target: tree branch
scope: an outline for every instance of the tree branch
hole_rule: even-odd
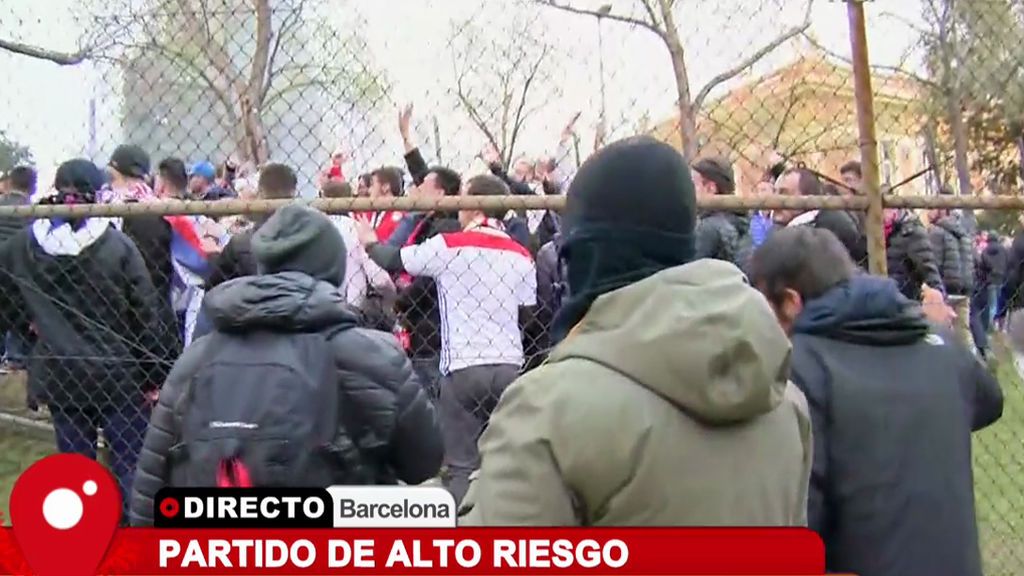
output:
[[[803,21],[780,35],[731,68],[713,77],[695,96],[692,103],[694,113],[699,112],[705,100],[716,87],[740,74],[758,62],[786,42],[802,34],[808,30],[811,24],[811,19],[813,0],[808,0]]]
[[[271,10],[269,0],[253,0],[256,17],[256,31],[255,36],[256,44],[251,65],[247,89],[247,94],[252,99],[251,104],[258,111],[262,102],[261,98],[264,92],[264,83],[267,74],[270,52],[270,45],[274,34]]]
[[[777,151],[782,136],[789,121],[790,116],[798,103],[800,98],[799,92],[795,87],[789,90],[789,99],[775,134],[771,141],[771,148]]]
[[[48,61],[61,66],[71,66],[79,64],[92,56],[94,47],[90,46],[84,47],[75,52],[70,53],[51,50],[19,42],[4,39],[0,39],[0,49],[32,58]]]
[[[484,135],[488,141],[495,149],[499,149],[498,143],[493,133],[488,127],[486,122],[479,113],[476,106],[472,102],[464,91],[463,82],[465,73],[460,73],[457,69],[457,64],[453,59],[453,65],[456,69],[456,94],[462,106],[473,123]]]
[[[509,159],[511,160],[520,130],[529,114],[524,114],[524,110],[528,99],[528,95],[532,84],[549,53],[549,46],[544,44],[540,55],[530,69],[522,87],[519,104],[515,113],[509,146]]]
[[[284,69],[276,69],[275,64],[281,44],[286,36],[293,32],[300,22],[305,5],[305,0],[300,0],[297,7],[295,7],[288,13],[274,38],[274,42],[267,62],[266,75],[263,84],[263,88],[260,94],[260,100],[261,104],[265,102],[271,89],[273,82],[277,76]]]
[[[876,64],[871,64],[870,68],[875,71],[888,72],[895,74],[904,76],[914,81],[926,86],[937,89],[941,88],[940,83],[920,76],[914,73],[897,66],[892,66]],[[834,52],[825,47],[810,34],[803,34],[804,38],[814,47],[830,57],[852,66],[852,62],[850,58]]]
[[[641,0],[641,4],[647,13],[649,18],[650,23],[655,27],[658,27],[659,25],[655,9],[653,5],[650,0]]]
[[[596,10],[578,8],[568,5],[556,3],[556,0],[532,0],[537,4],[559,10],[564,12],[606,19],[628,24],[645,29],[661,37],[665,36],[663,31],[657,27],[656,23],[649,22],[633,17],[615,14],[613,13],[604,14]]]

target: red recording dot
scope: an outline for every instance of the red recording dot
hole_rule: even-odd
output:
[[[160,505],[160,510],[163,515],[168,518],[173,518],[180,512],[180,506],[177,500],[173,498],[165,498]]]

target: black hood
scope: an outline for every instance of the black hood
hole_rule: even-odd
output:
[[[919,305],[905,297],[891,279],[862,275],[833,288],[820,297],[809,301],[795,322],[793,333],[818,336],[858,344],[877,346],[895,346],[911,344],[920,340],[928,334],[929,326]]]
[[[220,330],[226,332],[238,332],[262,329],[297,332],[319,331],[336,326],[357,325],[358,317],[346,305],[338,289],[330,284],[300,272],[282,272],[274,274],[242,277],[220,284],[205,294],[204,305],[211,321]]]

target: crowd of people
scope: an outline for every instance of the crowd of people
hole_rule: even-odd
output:
[[[577,167],[568,154],[572,122],[552,157],[504,165],[493,147],[482,154],[490,170],[473,176],[426,162],[410,135],[411,107],[399,113],[405,167],[384,166],[349,181],[340,149],[318,177],[322,197],[567,195],[565,212],[489,210],[325,214],[298,201],[258,217],[152,216],[0,219],[0,320],[8,369],[27,369],[29,404],[50,410],[59,450],[95,456],[100,429],[132,524],[152,523],[155,493],[164,486],[256,486],[421,483],[440,476],[460,507],[460,522],[469,525],[808,525],[824,538],[829,570],[875,575],[981,575],[972,475],[971,433],[1000,419],[1001,387],[979,358],[988,353],[987,334],[1016,306],[1024,261],[1024,235],[1008,247],[992,232],[976,237],[952,210],[931,210],[927,226],[910,210],[888,210],[884,219],[890,279],[866,274],[867,243],[862,214],[839,210],[699,211],[699,196],[738,193],[732,165],[723,158],[684,159],[674,148],[646,136],[608,144]],[[129,144],[115,150],[104,170],[84,158],[61,164],[50,193],[39,194],[34,170],[21,166],[6,176],[0,205],[159,202],[163,199],[296,199],[298,177],[287,164],[265,164],[251,177],[234,166],[165,158],[153,168],[145,151]],[[800,196],[862,193],[860,165],[851,161],[834,182],[778,159],[752,192]],[[968,300],[974,347],[953,333],[953,307]]]

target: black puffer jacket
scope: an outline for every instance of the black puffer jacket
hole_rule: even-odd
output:
[[[124,218],[122,230],[136,245],[145,263],[157,295],[158,307],[158,324],[155,328],[158,332],[164,359],[168,366],[172,365],[180,354],[182,346],[181,336],[171,297],[174,274],[173,259],[171,250],[172,234],[170,223],[162,216],[140,215]]]
[[[973,247],[970,238],[956,219],[950,215],[936,221],[928,232],[933,252],[942,281],[948,294],[955,295],[970,295],[972,290],[974,273]]]
[[[526,361],[524,372],[530,370],[540,365],[546,358],[551,346],[551,328],[554,317],[560,306],[565,290],[565,272],[558,256],[561,234],[556,234],[551,241],[543,245],[538,252],[536,259],[536,277],[537,305],[532,321],[525,327],[523,336]]]
[[[38,337],[29,361],[29,379],[51,410],[118,407],[143,404],[143,391],[161,385],[169,368],[159,330],[158,299],[142,257],[133,242],[104,219],[90,219],[72,237],[59,232],[69,230],[68,225],[53,227],[49,220],[39,220],[15,234],[0,249],[0,334],[34,325]]]
[[[903,294],[913,300],[921,301],[921,285],[925,284],[939,290],[943,290],[943,286],[927,231],[917,217],[904,210],[895,220],[887,237],[887,264],[889,277],[895,281]]]
[[[433,409],[415,378],[409,362],[391,334],[356,327],[357,317],[345,305],[336,287],[301,273],[284,272],[278,274],[241,278],[223,284],[207,293],[205,302],[210,318],[218,331],[236,333],[260,330],[283,332],[318,332],[329,334],[339,375],[341,426],[369,461],[382,469],[380,475],[393,477],[410,484],[420,483],[434,476],[440,468],[443,451],[439,430]],[[177,362],[161,392],[140,457],[131,496],[131,520],[133,525],[151,525],[153,520],[153,498],[167,482],[167,456],[180,431],[173,410],[184,386],[201,368],[210,339],[205,337],[193,343]]]
[[[708,213],[701,218],[696,229],[696,257],[717,259],[740,265],[746,265],[740,253],[743,241],[749,234],[749,217],[743,214],[716,211]]]

